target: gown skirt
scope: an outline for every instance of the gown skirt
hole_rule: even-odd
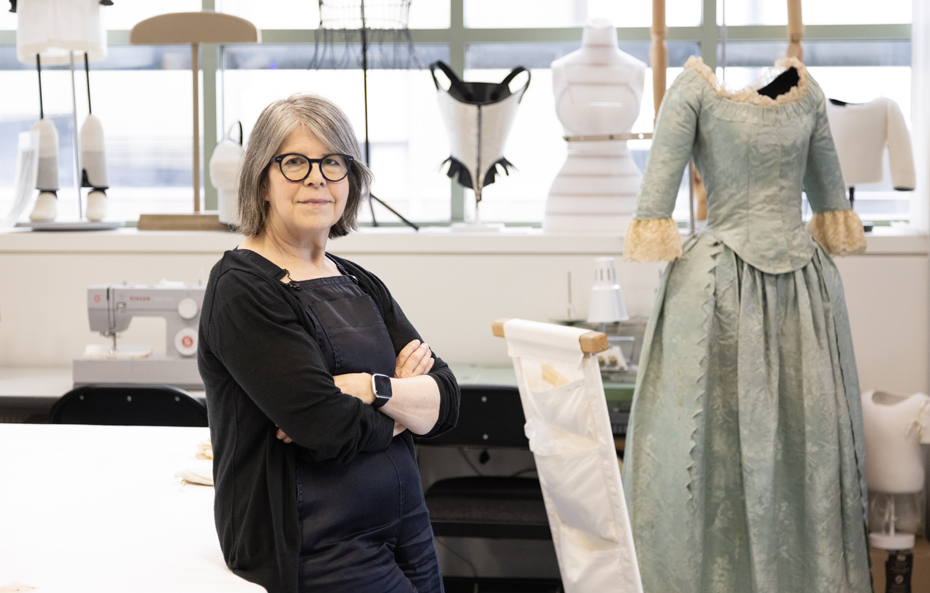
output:
[[[644,342],[626,449],[623,479],[645,593],[759,593],[800,592],[860,593],[871,592],[866,526],[866,491],[862,413],[854,353],[840,275],[831,259],[819,245],[810,261],[800,269],[782,274],[765,273],[747,263],[708,230],[686,242],[682,258],[669,264],[661,282]]]

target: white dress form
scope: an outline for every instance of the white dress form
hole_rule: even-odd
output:
[[[584,28],[581,49],[551,63],[556,110],[566,136],[584,136],[629,133],[640,112],[646,64],[619,50],[615,27],[605,19],[593,19]],[[554,232],[593,231],[622,233],[632,218],[642,176],[632,159],[625,140],[607,141],[568,141],[568,158],[550,188],[543,225],[545,230]]]
[[[922,490],[924,483],[924,470],[921,443],[930,443],[930,396],[920,393],[907,396],[879,391],[872,391],[862,394],[863,416],[866,441],[866,459],[868,486],[870,491],[891,495],[890,513],[885,526],[875,524],[870,539],[873,546],[888,549],[908,549],[914,546],[914,535],[895,532],[894,495],[918,493]]]
[[[883,157],[886,146],[889,152],[890,171],[894,188],[902,191],[913,190],[915,186],[915,170],[910,137],[903,115],[898,105],[889,98],[880,97],[870,102],[859,104],[844,103],[833,100],[826,102],[827,113],[846,188],[864,184],[881,182],[883,178]]]

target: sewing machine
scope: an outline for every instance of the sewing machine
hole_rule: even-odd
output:
[[[202,390],[203,386],[197,365],[198,328],[205,286],[189,286],[182,283],[163,281],[156,285],[132,285],[128,284],[96,285],[88,288],[88,309],[90,329],[112,339],[112,345],[89,345],[83,356],[73,361],[73,378],[75,386],[105,383],[126,383],[169,384],[183,389]],[[166,344],[164,357],[153,357],[149,347],[117,346],[117,333],[127,330],[132,319],[141,316],[163,317],[166,321]]]

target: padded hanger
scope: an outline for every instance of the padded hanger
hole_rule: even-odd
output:
[[[780,74],[771,82],[767,85],[757,90],[759,94],[775,99],[779,96],[788,92],[799,83],[800,78],[796,67],[791,67]]]

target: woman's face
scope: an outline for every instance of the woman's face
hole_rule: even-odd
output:
[[[269,232],[287,236],[291,240],[302,243],[308,240],[324,240],[328,237],[330,228],[340,219],[345,209],[349,191],[349,177],[337,182],[329,181],[323,177],[318,163],[313,163],[309,176],[301,182],[290,181],[284,177],[278,164],[273,162],[269,165],[267,188],[264,198],[268,205],[268,216],[265,227]],[[318,159],[333,152],[312,133],[302,126],[290,132],[276,152],[275,156],[290,153],[301,154],[311,159]]]

